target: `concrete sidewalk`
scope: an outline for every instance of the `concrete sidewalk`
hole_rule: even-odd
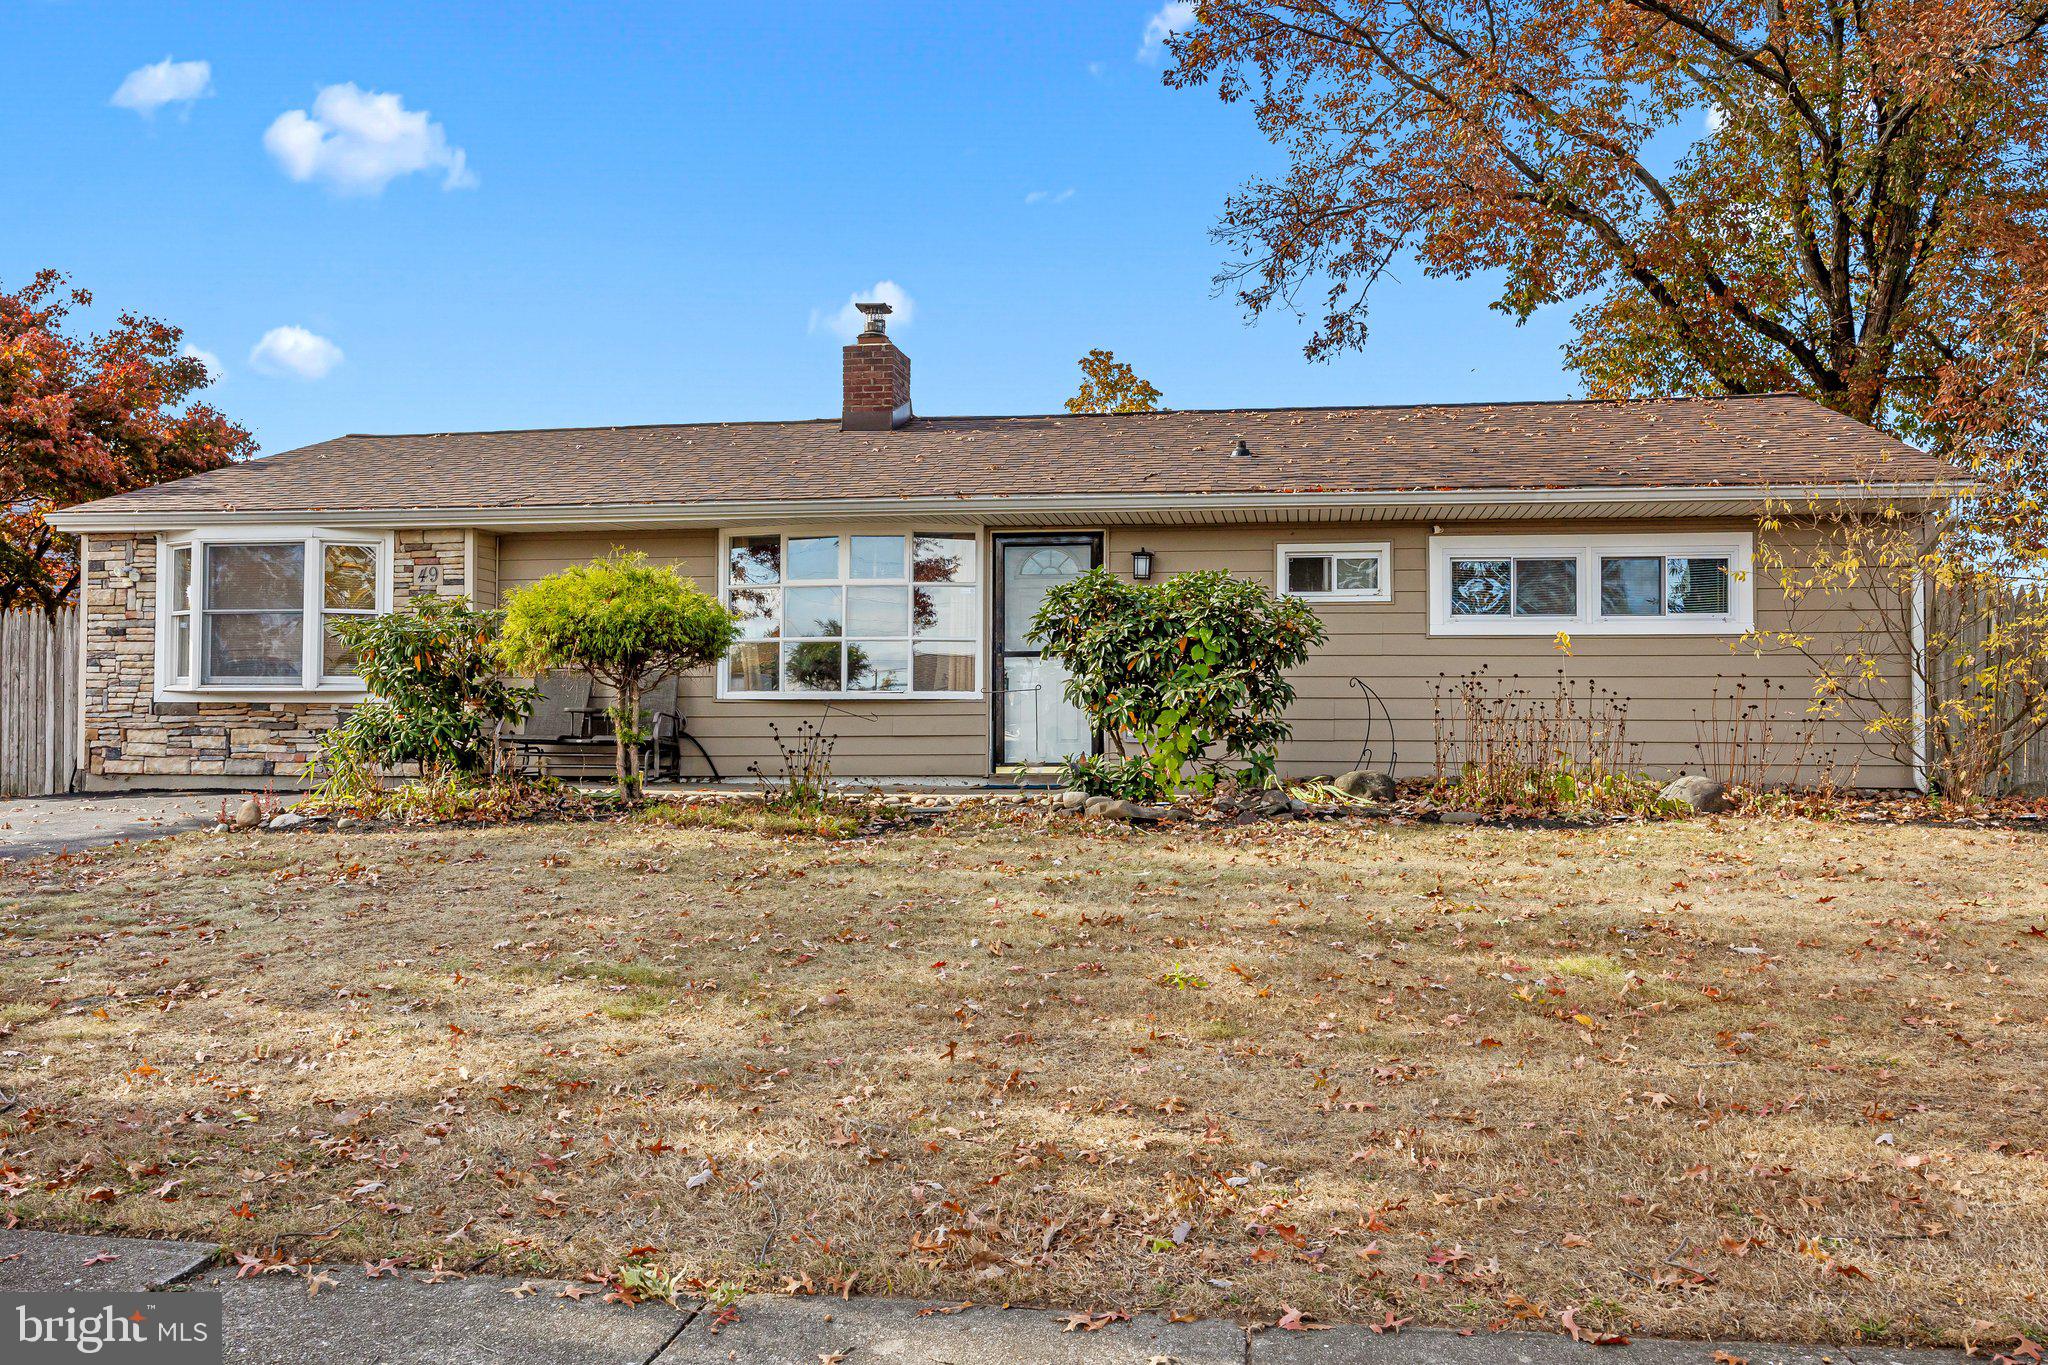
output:
[[[1732,1356],[1753,1365],[1962,1365],[1960,1352],[1639,1340],[1617,1353],[1537,1333],[1468,1336],[1422,1328],[1379,1336],[1358,1325],[1302,1332],[1244,1328],[1222,1319],[1177,1324],[1147,1314],[1087,1331],[1068,1313],[872,1299],[745,1297],[725,1310],[703,1305],[625,1307],[607,1303],[588,1285],[479,1276],[441,1279],[407,1269],[369,1278],[362,1265],[329,1265],[308,1275],[265,1275],[245,1280],[211,1266],[216,1248],[189,1243],[16,1231],[0,1231],[0,1291],[215,1292],[222,1294],[227,1361],[242,1365],[488,1365],[509,1361],[582,1365],[696,1365],[701,1361],[776,1365],[860,1365],[864,1361],[974,1365],[1490,1365],[1565,1365],[1609,1358],[1641,1365],[1709,1365]]]
[[[224,793],[194,793],[41,797],[0,801],[0,858],[25,859],[116,842],[154,838],[191,829],[209,827],[218,820]],[[234,794],[231,801],[238,804],[241,795]]]

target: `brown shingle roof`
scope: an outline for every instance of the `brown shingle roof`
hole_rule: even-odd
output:
[[[1058,495],[1344,493],[1930,483],[1954,477],[1948,465],[1801,396],[1174,412],[1142,415],[921,418],[894,432],[844,432],[831,420],[343,437],[89,505],[94,514],[439,510],[657,506],[738,501]],[[1239,436],[1249,444],[1249,458],[1230,454]]]

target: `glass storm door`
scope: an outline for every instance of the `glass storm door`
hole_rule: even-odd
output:
[[[1102,561],[1102,537],[1092,534],[998,536],[994,542],[997,565],[993,628],[996,738],[994,759],[997,765],[1043,766],[1095,751],[1097,742],[1082,712],[1065,698],[1066,669],[1043,656],[1027,637],[1033,619],[1049,590],[1081,576]]]

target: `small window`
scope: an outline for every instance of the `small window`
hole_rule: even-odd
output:
[[[1671,614],[1725,616],[1729,611],[1731,571],[1727,557],[1671,557],[1667,562],[1667,606]]]
[[[1386,544],[1359,544],[1355,545],[1303,545],[1279,547],[1278,581],[1282,595],[1331,602],[1388,602],[1391,597],[1388,573],[1389,550]]]
[[[1753,627],[1755,594],[1748,579],[1754,534],[1743,529],[1720,532],[1436,535],[1428,553],[1431,634],[1486,636],[1540,636],[1562,631],[1595,635],[1739,635]]]
[[[1578,559],[1572,558],[1518,559],[1514,560],[1514,615],[1529,617],[1558,617],[1575,615],[1578,610]]]
[[[336,626],[342,622],[376,615],[377,596],[377,552],[374,546],[351,544],[323,545],[322,614],[322,643],[323,677],[344,681],[356,679],[357,669],[352,652],[343,642]]]
[[[1578,611],[1578,560],[1566,557],[1460,558],[1451,560],[1450,573],[1451,615],[1473,617],[1559,618],[1575,616]]]
[[[1601,616],[1619,618],[1678,616],[1724,617],[1730,613],[1731,562],[1726,555],[1626,555],[1601,557]]]
[[[190,545],[173,546],[170,552],[169,607],[172,625],[170,680],[177,685],[189,685],[192,678],[192,616],[193,594],[192,565],[193,551]]]

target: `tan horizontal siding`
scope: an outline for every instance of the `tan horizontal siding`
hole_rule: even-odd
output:
[[[1215,568],[1273,587],[1278,545],[1296,543],[1387,543],[1392,553],[1390,604],[1324,604],[1317,609],[1330,638],[1294,676],[1299,699],[1290,716],[1295,734],[1282,750],[1282,770],[1301,775],[1351,765],[1367,737],[1367,702],[1347,681],[1362,676],[1391,714],[1398,771],[1405,776],[1425,774],[1435,759],[1434,686],[1448,694],[1463,675],[1481,674],[1495,691],[1516,691],[1547,700],[1563,676],[1580,696],[1589,681],[1626,698],[1627,734],[1647,771],[1702,770],[1706,736],[1728,727],[1714,724],[1713,696],[1731,697],[1743,681],[1754,700],[1769,682],[1780,776],[1811,775],[1824,759],[1867,785],[1910,785],[1911,769],[1876,749],[1854,723],[1817,721],[1804,714],[1811,694],[1812,671],[1796,657],[1731,648],[1736,636],[1574,635],[1567,658],[1548,635],[1511,637],[1429,636],[1428,554],[1433,528],[1419,524],[1339,528],[1305,526],[1110,528],[1108,563],[1127,573],[1132,551],[1142,546],[1155,554],[1155,576]],[[1748,519],[1690,519],[1649,522],[1603,521],[1518,526],[1510,534],[1672,534],[1755,529]],[[1800,612],[1800,626],[1818,633],[1817,649],[1825,655],[1830,635],[1855,628],[1856,612],[1808,602]],[[1760,574],[1754,584],[1757,625],[1768,630],[1786,621],[1784,593]],[[1474,536],[1503,529],[1476,523],[1445,523],[1434,533]],[[1389,736],[1383,723],[1372,724],[1376,763],[1384,763]]]
[[[1824,760],[1867,785],[1908,786],[1911,768],[1876,750],[1853,723],[1814,721],[1804,715],[1813,678],[1798,658],[1730,649],[1732,636],[1574,636],[1569,658],[1548,637],[1430,637],[1427,586],[1428,525],[1160,526],[1106,528],[1107,564],[1127,576],[1132,551],[1142,546],[1155,553],[1155,576],[1216,568],[1272,587],[1278,544],[1388,542],[1393,554],[1390,604],[1331,604],[1318,608],[1331,638],[1298,672],[1293,738],[1282,750],[1283,770],[1297,776],[1351,767],[1366,736],[1366,702],[1347,679],[1364,676],[1392,715],[1393,733],[1374,725],[1375,761],[1384,762],[1390,737],[1402,776],[1424,775],[1432,768],[1437,730],[1435,694],[1468,673],[1482,672],[1494,685],[1548,698],[1562,675],[1578,691],[1589,681],[1626,697],[1628,732],[1646,769],[1658,773],[1702,769],[1703,744],[1715,727],[1713,697],[1746,682],[1752,700],[1769,688],[1781,776],[1811,775]],[[819,718],[836,738],[835,769],[845,777],[981,776],[989,767],[989,707],[987,701],[901,701],[843,704],[827,713],[817,701],[718,701],[709,675],[686,679],[683,698],[688,724],[728,774],[778,766],[769,721],[790,732],[801,720]],[[715,531],[625,531],[505,534],[495,541],[495,579],[501,596],[552,572],[621,547],[642,550],[655,562],[676,566],[707,592],[718,589]],[[1747,519],[1519,524],[1516,533],[1690,532],[1753,528]],[[1801,626],[1819,632],[1818,652],[1831,648],[1830,634],[1855,629],[1853,610],[1818,611],[1811,602],[1801,612]],[[1769,629],[1787,620],[1783,593],[1761,577],[1754,586],[1758,624]],[[1482,523],[1445,523],[1442,534],[1484,534]],[[984,554],[982,610],[990,611],[990,563]]]
[[[756,763],[771,775],[781,772],[781,760],[768,724],[775,723],[788,740],[803,720],[818,720],[834,738],[834,772],[851,779],[901,777],[983,777],[989,770],[988,704],[961,700],[835,702],[829,711],[816,699],[718,701],[714,676],[706,673],[685,678],[682,693],[686,724],[728,777],[743,775]],[[673,566],[709,594],[718,592],[718,534],[711,530],[599,533],[506,534],[499,541],[499,580],[506,594],[561,569],[623,548],[645,552],[654,563]],[[696,755],[686,747],[686,772],[699,771]]]

